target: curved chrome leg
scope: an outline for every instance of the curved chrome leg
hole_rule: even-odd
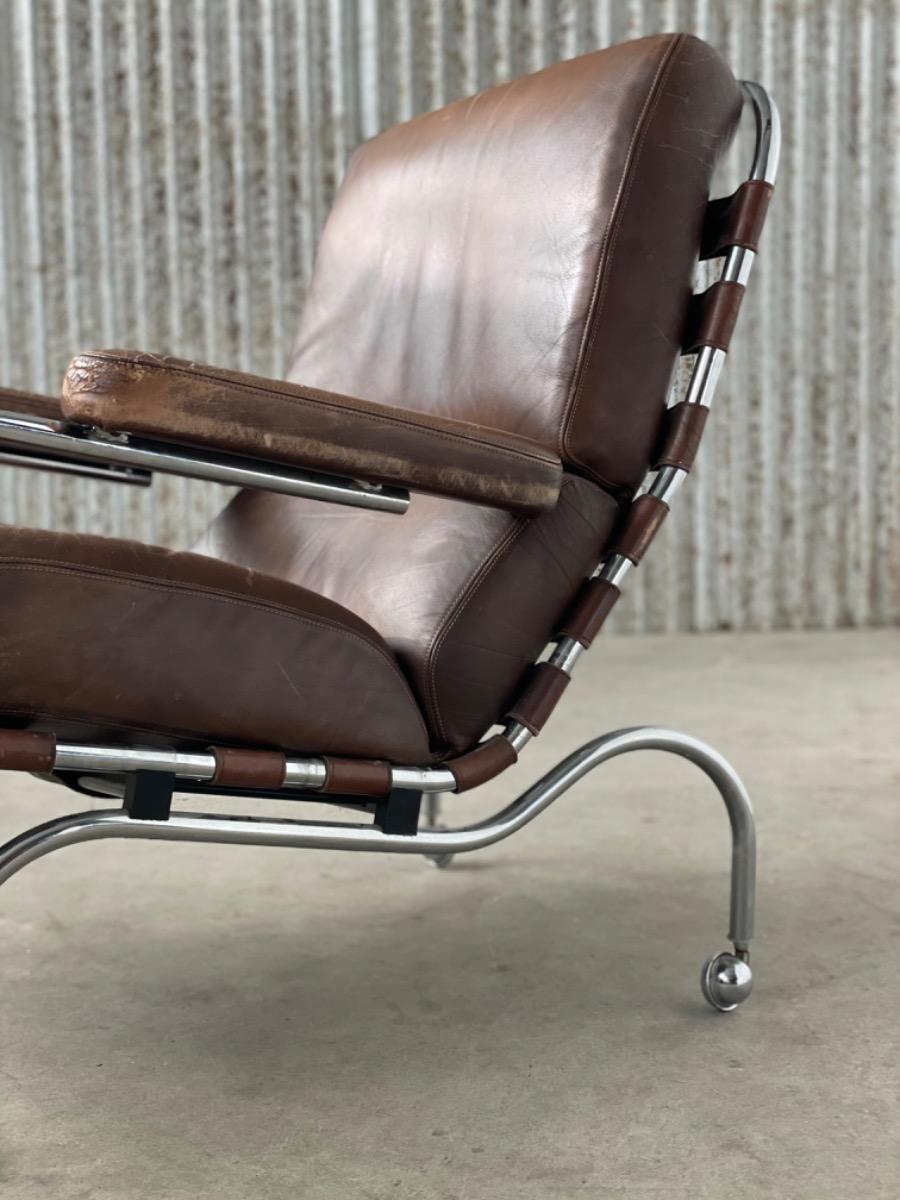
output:
[[[688,735],[656,727],[639,727],[610,733],[592,740],[566,758],[498,814],[470,826],[454,829],[425,828],[412,836],[385,833],[373,825],[331,824],[287,819],[224,816],[199,813],[173,813],[167,821],[132,818],[123,809],[81,812],[40,825],[0,847],[0,884],[30,862],[58,848],[83,841],[116,837],[301,847],[422,854],[436,857],[472,851],[499,842],[527,824],[594,768],[615,757],[638,750],[665,750],[690,760],[705,773],[716,786],[726,806],[732,830],[730,937],[735,949],[734,955],[715,957],[704,969],[703,992],[714,1006],[727,1011],[749,995],[751,980],[747,963],[749,943],[753,935],[755,896],[755,830],[751,803],[742,782],[730,764],[711,747]]]
[[[90,811],[78,813],[55,819],[30,829],[7,842],[0,849],[0,885],[34,860],[65,846],[114,835],[102,820],[97,822],[96,818],[112,815],[122,816],[121,810],[105,810],[101,812]]]
[[[440,818],[441,806],[441,793],[429,793],[424,796],[425,818],[423,829],[429,831],[439,831],[447,828],[441,822]],[[449,852],[424,854],[425,859],[434,867],[438,869],[445,869],[451,865],[454,855]]]

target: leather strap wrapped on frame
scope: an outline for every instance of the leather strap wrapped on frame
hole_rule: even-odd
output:
[[[689,306],[682,346],[682,354],[693,354],[705,345],[727,351],[743,298],[745,289],[743,285],[719,280],[704,292],[693,295]]]
[[[507,714],[507,718],[522,725],[535,735],[540,732],[569,683],[571,677],[559,668],[547,662],[536,664],[531,670],[528,682]]]
[[[620,555],[629,559],[635,564],[640,562],[669,511],[668,505],[651,494],[644,494],[635,500],[628,511],[624,524],[614,536],[607,552],[609,556]]]
[[[335,794],[373,796],[385,796],[390,793],[392,785],[392,775],[389,763],[378,760],[356,759],[337,757],[325,757],[326,781],[320,790],[326,794]]]
[[[772,184],[759,180],[747,180],[730,196],[709,201],[702,234],[700,258],[705,260],[722,255],[732,246],[739,246],[756,252],[773,190]]]
[[[586,648],[590,646],[605,622],[606,618],[620,596],[620,589],[606,580],[596,577],[590,579],[585,583],[560,625],[557,636],[571,638],[578,641]]]
[[[56,737],[52,734],[37,733],[21,730],[0,730],[0,770],[22,771],[36,773],[46,773],[52,771],[55,762],[56,750]]]
[[[477,745],[474,749],[456,758],[447,760],[443,764],[453,775],[456,780],[458,794],[464,792],[491,780],[517,761],[517,752],[504,735],[498,734]]]
[[[653,461],[654,471],[664,466],[677,467],[685,471],[690,471],[697,453],[708,416],[709,410],[703,405],[682,401],[667,410],[664,419],[661,446]]]
[[[217,765],[211,783],[229,787],[277,790],[283,786],[286,769],[285,755],[278,751],[257,750],[231,747],[210,747]]]

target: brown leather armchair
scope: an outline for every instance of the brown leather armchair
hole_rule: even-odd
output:
[[[78,813],[32,830],[0,849],[0,883],[35,857],[72,842],[115,835],[421,853],[439,863],[513,833],[599,762],[633,749],[658,748],[690,758],[712,778],[726,802],[733,830],[731,954],[716,955],[704,966],[703,992],[718,1009],[734,1008],[749,992],[755,858],[752,812],[740,779],[714,751],[688,736],[654,728],[608,733],[578,750],[494,819],[460,829],[435,827],[433,797],[483,785],[512,764],[543,725],[662,521],[694,458],[758,243],[778,159],[777,112],[759,85],[737,83],[715,51],[691,36],[664,34],[573,59],[388,130],[355,152],[325,230],[285,383],[135,351],[95,351],[77,356],[66,373],[60,401],[5,391],[0,398],[1,460],[146,486],[157,471],[239,484],[241,489],[188,554],[111,538],[0,528],[0,767],[42,774],[85,794],[115,796],[122,807]],[[371,814],[371,822],[347,825],[173,811],[172,796],[192,793],[325,801]],[[711,174],[747,102],[756,116],[756,153],[750,176],[732,196],[709,202]],[[677,356],[695,356],[687,394],[666,407]],[[721,277],[699,296],[691,292],[697,258],[722,260]],[[419,821],[424,796],[433,819]]]

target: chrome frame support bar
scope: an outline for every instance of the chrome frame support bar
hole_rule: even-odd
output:
[[[192,780],[211,781],[216,771],[216,759],[212,753],[186,753],[165,749],[144,749],[65,742],[56,743],[54,769],[90,774],[97,773],[121,774],[136,770],[157,771]],[[454,791],[457,782],[449,769],[440,767],[394,766],[392,770],[392,787],[399,789],[417,790],[426,793]],[[283,788],[288,789],[316,790],[324,785],[327,773],[324,759],[319,757],[297,758],[287,757]]]
[[[130,467],[79,462],[61,458],[53,458],[43,455],[22,450],[0,450],[0,464],[24,468],[38,469],[47,472],[141,487],[149,487],[152,483],[152,474],[147,470]]]
[[[202,781],[212,779],[216,769],[216,760],[212,754],[184,753],[166,749],[159,750],[72,743],[59,741],[56,745],[54,769],[89,773],[98,772],[122,773],[137,770],[160,771],[184,778]]]
[[[409,504],[409,492],[403,488],[372,484],[259,460],[126,437],[106,437],[89,430],[79,434],[60,428],[53,423],[0,413],[0,444],[8,456],[16,457],[16,464],[25,467],[39,465],[36,454],[72,465],[84,464],[88,475],[97,479],[97,469],[104,467],[170,474],[232,486],[280,493],[397,514],[405,513]]]
[[[703,405],[708,408],[714,396],[718,381],[727,356],[725,351],[719,348],[703,346],[696,355],[685,397],[687,403]],[[723,279],[729,260],[729,256],[723,269]]]
[[[737,773],[723,757],[706,744],[686,734],[651,726],[621,730],[597,737],[572,753],[502,811],[470,826],[447,830],[425,829],[411,836],[388,834],[373,825],[344,824],[197,813],[174,813],[165,821],[134,819],[122,810],[87,811],[52,820],[17,837],[0,848],[0,885],[33,860],[70,844],[114,837],[433,855],[456,854],[478,850],[503,840],[526,825],[592,770],[612,758],[638,750],[658,750],[677,754],[698,766],[717,787],[728,813],[732,834],[731,895],[729,937],[738,952],[745,952],[753,935],[756,854],[754,820],[749,797]]]

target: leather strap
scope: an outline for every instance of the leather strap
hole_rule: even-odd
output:
[[[703,345],[727,351],[743,298],[745,289],[743,285],[719,280],[704,292],[693,295],[689,306],[682,348],[682,354],[696,353]]]
[[[630,559],[635,564],[640,562],[669,511],[668,507],[664,502],[649,494],[644,494],[634,501],[629,510],[624,523],[620,529],[614,536],[608,551],[608,555],[620,555]]]
[[[697,453],[708,416],[709,410],[703,405],[682,401],[668,409],[664,418],[662,443],[653,463],[654,470],[664,466],[671,466],[690,471]]]
[[[64,419],[61,407],[60,400],[34,393],[7,388],[0,388],[0,411],[13,413],[61,423]]]
[[[456,780],[456,791],[460,793],[476,787],[494,778],[517,761],[517,753],[509,741],[503,735],[498,734],[477,745],[474,749],[456,758],[447,760],[443,765],[450,770]]]
[[[217,766],[211,783],[234,788],[255,788],[276,790],[282,787],[285,779],[286,763],[285,756],[282,752],[229,747],[211,747]]]
[[[585,583],[558,629],[558,637],[568,637],[578,641],[586,648],[590,646],[605,622],[606,618],[620,596],[620,589],[602,578],[592,578]]]
[[[326,794],[336,794],[374,796],[387,796],[391,790],[392,778],[390,763],[378,760],[356,759],[339,757],[325,757],[326,781],[320,790]]]
[[[731,246],[740,246],[753,251],[757,251],[774,186],[763,181],[745,181],[732,195],[708,202],[701,242],[701,259],[708,259],[723,255]]]
[[[540,732],[569,683],[571,677],[559,668],[544,661],[534,666],[531,670],[528,682],[516,701],[507,714],[508,719],[515,721],[524,726],[535,736]]]
[[[36,733],[19,730],[0,730],[0,770],[23,771],[37,773],[48,773],[54,769],[56,751],[56,737],[52,734]]]

